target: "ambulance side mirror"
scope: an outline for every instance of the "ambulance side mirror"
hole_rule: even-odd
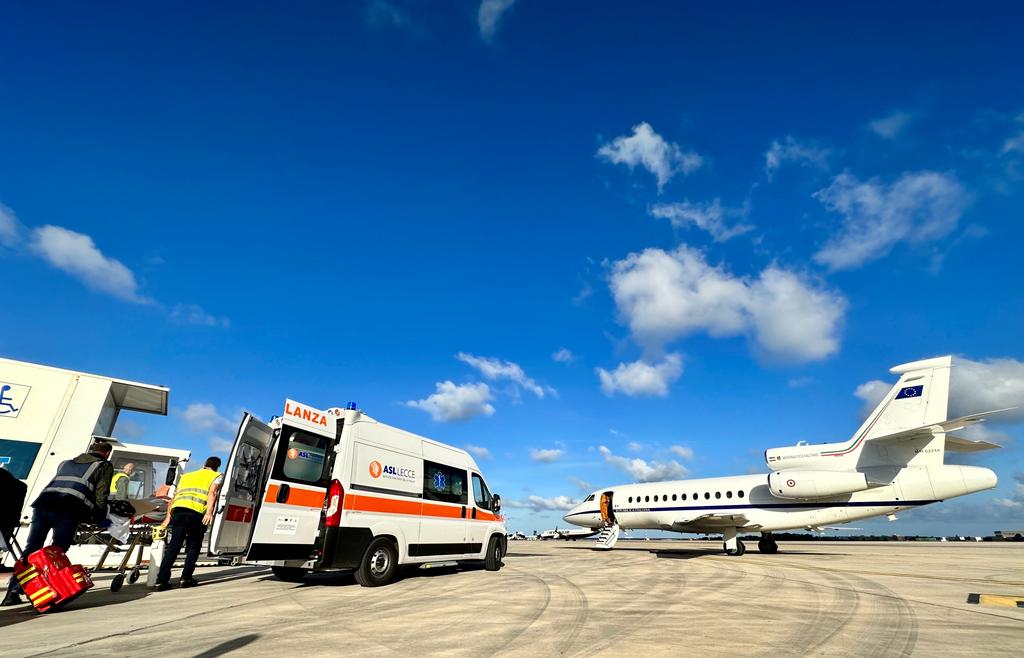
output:
[[[178,464],[177,460],[172,460],[167,471],[165,480],[165,484],[172,487],[175,483]]]
[[[492,497],[492,502],[493,512],[497,513],[500,512],[501,506],[501,502],[500,495],[494,493]]]

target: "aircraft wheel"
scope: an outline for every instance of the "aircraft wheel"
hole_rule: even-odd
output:
[[[737,540],[735,549],[729,549],[727,544],[723,543],[723,547],[726,554],[730,556],[742,556],[746,550],[745,545],[741,540]]]
[[[773,540],[766,540],[766,546],[765,550],[760,551],[769,554],[776,554],[778,551],[778,544]]]
[[[116,593],[121,589],[124,582],[125,578],[124,574],[117,574],[113,579],[110,585],[110,591]]]

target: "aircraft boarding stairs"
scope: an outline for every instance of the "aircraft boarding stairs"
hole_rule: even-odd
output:
[[[619,524],[615,523],[610,525],[605,525],[601,530],[596,539],[595,549],[600,550],[611,550],[618,541],[620,533]]]

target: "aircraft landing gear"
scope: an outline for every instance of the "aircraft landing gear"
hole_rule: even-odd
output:
[[[778,552],[778,545],[770,533],[764,533],[762,537],[758,542],[758,549],[760,553],[767,554],[774,554]]]
[[[743,542],[737,538],[737,528],[726,528],[723,534],[723,549],[726,554],[730,556],[742,556],[745,552],[745,546]]]

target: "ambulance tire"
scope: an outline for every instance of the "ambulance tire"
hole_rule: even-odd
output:
[[[398,555],[394,544],[389,538],[379,537],[370,543],[354,575],[357,582],[363,587],[376,587],[388,584],[393,580],[397,572]]]
[[[276,578],[285,582],[298,583],[302,582],[305,577],[309,572],[309,570],[295,567],[273,566],[272,570]]]
[[[488,546],[484,564],[485,570],[492,571],[498,571],[502,565],[503,550],[502,543],[497,535],[493,535],[490,540]]]

